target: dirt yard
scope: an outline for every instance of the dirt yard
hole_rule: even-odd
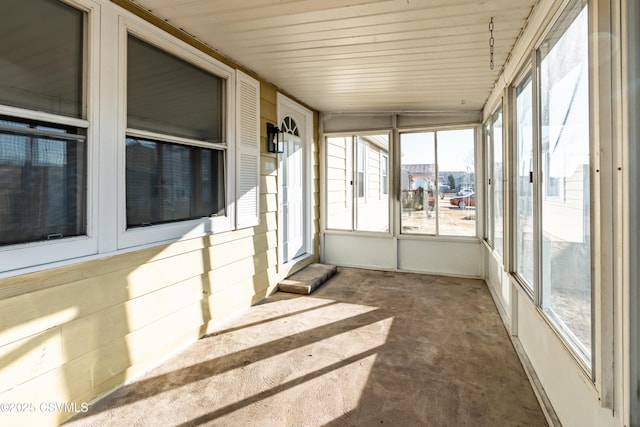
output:
[[[441,235],[464,236],[476,236],[476,207],[468,207],[461,209],[456,206],[451,205],[449,201],[453,195],[447,195],[442,199],[438,199],[438,210],[439,219],[438,223],[439,231],[437,234]],[[428,234],[436,235],[436,209],[429,211],[421,210],[403,209],[401,219],[402,233]]]

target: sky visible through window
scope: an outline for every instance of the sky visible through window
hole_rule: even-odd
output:
[[[438,131],[437,135],[438,139],[437,153],[438,157],[438,169],[444,171],[458,171],[473,172],[474,158],[474,129],[462,129],[456,130]],[[425,149],[428,137],[433,135],[432,131],[423,133],[403,133],[402,138],[402,153],[401,164],[426,164],[430,163],[428,150]]]

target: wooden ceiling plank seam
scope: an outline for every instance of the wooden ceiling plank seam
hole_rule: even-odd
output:
[[[239,45],[243,43],[259,43],[275,39],[285,39],[289,41],[294,38],[313,40],[321,40],[335,38],[399,33],[398,28],[403,28],[405,32],[417,31],[427,29],[431,31],[440,31],[454,28],[458,32],[460,28],[469,29],[473,28],[486,34],[487,28],[486,13],[477,14],[476,20],[461,22],[459,17],[416,19],[404,22],[376,24],[366,23],[356,26],[344,26],[344,28],[335,28],[327,29],[326,24],[320,25],[317,30],[311,30],[307,25],[279,27],[273,27],[263,30],[236,31],[233,38],[226,37],[228,33],[223,31],[210,31],[210,24],[201,26],[191,25],[195,33],[208,31],[222,41],[227,42],[233,41]],[[502,17],[494,17],[495,22],[500,22],[500,29],[516,27],[520,28],[524,13],[520,13],[516,16]]]
[[[281,37],[271,43],[266,40],[246,42],[239,43],[236,39],[232,44],[238,49],[244,49],[251,48],[258,50],[269,48],[275,46],[285,46],[294,50],[297,46],[335,46],[351,44],[362,44],[397,41],[429,41],[447,37],[458,37],[463,38],[476,39],[480,36],[485,36],[487,32],[485,26],[474,26],[461,29],[453,28],[435,30],[433,29],[427,29],[411,31],[403,31],[391,32],[383,34],[372,34],[356,36],[338,37],[323,38],[319,37],[313,40],[296,40],[291,38],[287,39]],[[502,28],[501,32],[496,31],[494,34],[494,39],[512,39],[512,35],[520,32],[521,28],[519,23],[513,23],[506,28]]]
[[[488,53],[476,46],[464,45],[460,44],[453,47],[432,46],[405,48],[407,49],[390,49],[382,51],[371,51],[340,53],[335,53],[329,52],[324,54],[306,55],[286,55],[286,53],[280,53],[276,56],[266,55],[258,55],[256,61],[265,61],[280,64],[285,64],[306,63],[310,60],[315,61],[331,61],[369,59],[373,58],[377,61],[390,62],[398,60],[407,60],[413,58],[417,60],[428,58],[460,58],[456,55],[473,56],[481,55],[488,57]]]
[[[362,44],[351,44],[339,46],[324,46],[281,50],[247,49],[243,50],[243,55],[251,55],[259,53],[263,55],[268,55],[286,52],[288,53],[305,52],[312,56],[312,52],[330,52],[334,53],[339,52],[344,53],[369,51],[383,51],[402,48],[404,49],[413,48],[419,48],[424,46],[424,40],[411,40],[405,42],[399,41]],[[462,37],[443,37],[437,46],[441,48],[452,46],[458,46],[462,44],[474,48],[486,50],[488,55],[488,43],[483,43],[478,40],[469,41]],[[495,38],[497,45],[507,46],[512,40],[505,39]]]

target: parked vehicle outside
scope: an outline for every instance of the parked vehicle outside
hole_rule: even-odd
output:
[[[450,204],[464,210],[468,206],[475,207],[475,193],[472,193],[464,195],[459,196],[455,196],[450,199]]]
[[[474,190],[470,188],[462,188],[458,191],[457,196],[464,196],[475,193],[474,192]]]

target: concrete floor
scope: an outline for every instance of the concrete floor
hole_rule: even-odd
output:
[[[483,281],[401,273],[339,268],[337,274],[311,296],[277,293],[137,381],[120,389],[92,406],[89,412],[69,422],[70,426],[189,426],[193,425],[240,426],[547,426],[544,417]]]

